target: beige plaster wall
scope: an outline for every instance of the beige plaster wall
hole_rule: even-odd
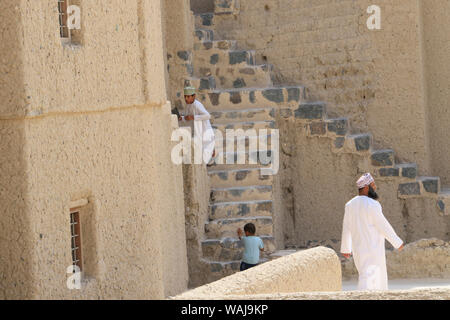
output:
[[[271,0],[260,2],[240,0],[240,14],[233,16],[226,15],[214,18],[215,29],[221,38],[238,40],[241,49],[256,49],[258,62],[274,64],[277,83],[300,84],[308,87],[312,99],[326,101],[330,116],[349,116],[354,133],[370,131],[376,144],[385,148],[394,148],[401,160],[418,163],[420,174],[430,174],[430,164],[426,126],[426,115],[424,107],[424,85],[422,77],[422,61],[420,15],[418,0],[379,0],[376,4],[381,7],[381,30],[369,30],[366,24],[368,17],[367,8],[375,3],[368,0],[321,1],[317,0]]]
[[[19,213],[27,211],[27,166],[26,159],[23,153],[23,146],[25,142],[24,123],[19,120],[16,121],[0,121],[0,199],[1,203],[0,216],[0,226],[3,230],[0,240],[0,275],[1,279],[0,296],[5,297],[8,287],[10,293],[17,296],[29,297],[31,292],[30,284],[32,276],[31,270],[32,262],[24,259],[31,255],[31,225],[29,221],[29,217]],[[1,1],[0,6],[0,32],[1,36],[0,47],[1,62],[0,67],[0,114],[2,115],[25,103],[22,54],[24,49],[22,41],[17,41],[23,32],[21,12],[16,5],[16,1]]]
[[[199,297],[208,295],[210,299],[216,296],[238,295],[242,296],[256,294],[300,292],[337,291],[341,291],[342,287],[341,269],[341,265],[338,257],[334,251],[330,249],[322,247],[316,248],[295,253],[257,266],[242,272],[237,273],[201,287],[194,289],[175,297],[175,299],[186,299],[184,298],[196,299]]]
[[[189,54],[192,52],[194,44],[194,22],[189,0],[164,0],[163,3],[164,14],[163,18],[165,51],[167,74],[167,96],[174,106],[181,108],[182,95],[182,91],[184,87],[184,82],[189,76],[189,72],[192,67],[192,59],[184,60],[180,58],[179,53],[181,52]]]
[[[423,24],[423,39],[425,64],[424,73],[426,82],[427,96],[426,105],[429,115],[428,122],[428,126],[430,133],[429,141],[432,160],[432,174],[437,175],[441,177],[441,182],[443,186],[450,186],[450,145],[448,142],[448,134],[450,127],[450,113],[449,109],[450,87],[449,75],[450,69],[450,24],[448,23],[450,18],[450,2],[443,0],[430,0],[428,1],[421,1]]]
[[[172,119],[166,97],[161,8],[160,1],[145,0],[109,1],[108,6],[92,1],[78,0],[82,14],[82,46],[62,46],[59,35],[58,13],[56,3],[44,1],[8,1],[1,3],[2,55],[2,71],[8,71],[6,88],[1,86],[0,124],[2,160],[0,167],[1,225],[4,232],[0,242],[2,285],[0,296],[4,298],[66,298],[155,299],[185,291],[188,281],[181,167],[175,167],[170,160]],[[88,198],[89,204],[81,210],[86,280],[82,291],[66,289],[67,267],[71,265],[69,216],[70,202]]]
[[[205,165],[183,165],[184,190],[185,208],[185,229],[187,248],[189,275],[189,280],[188,287],[191,288],[208,282],[209,270],[210,266],[202,262],[202,249],[201,242],[205,237],[205,224],[208,220],[209,215],[210,191],[210,182]]]
[[[321,245],[333,247],[336,251],[340,250],[340,245],[345,204],[357,195],[356,181],[364,172],[370,172],[374,174],[381,205],[385,216],[402,239],[408,243],[425,238],[434,237],[448,241],[449,237],[450,218],[438,214],[435,198],[429,197],[423,197],[404,200],[398,198],[398,181],[390,178],[381,178],[376,175],[373,168],[368,164],[368,155],[364,153],[335,153],[333,148],[334,144],[331,139],[308,136],[307,130],[303,124],[290,120],[279,121],[281,139],[280,144],[281,160],[280,169],[281,191],[284,197],[279,200],[282,206],[284,242],[288,247],[307,248]]]
[[[422,239],[405,245],[405,247],[402,251],[394,250],[387,250],[386,257],[387,270],[389,279],[414,279],[437,278],[448,279],[450,276],[450,242],[446,242],[435,238],[430,239]],[[353,258],[343,261],[342,268],[342,275],[344,279],[358,279],[358,273],[354,264]]]

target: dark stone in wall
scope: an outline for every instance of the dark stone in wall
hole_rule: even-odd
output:
[[[372,164],[372,165],[377,166],[390,166],[394,164],[394,154],[393,150],[382,150],[374,152],[371,156]]]
[[[283,90],[281,88],[279,89],[272,89],[264,90],[262,93],[265,98],[270,101],[277,103],[282,103],[284,100]]]
[[[238,64],[247,61],[248,53],[247,51],[231,51],[233,52],[229,52],[229,61],[230,65]]]
[[[288,102],[293,101],[299,101],[300,99],[300,88],[289,88],[287,89],[288,93]]]
[[[306,119],[310,120],[315,119],[321,119],[324,117],[325,113],[325,106],[326,105],[317,103],[318,104],[301,104],[297,110],[295,112],[295,117],[301,119]]]
[[[411,195],[420,195],[420,187],[419,183],[408,183],[404,184],[400,184],[398,190],[400,195],[406,195],[404,196]]]
[[[425,190],[430,193],[434,193],[436,194],[438,193],[439,185],[439,180],[440,179],[431,177],[422,181],[422,183],[424,187]]]
[[[370,145],[371,139],[370,135],[361,135],[354,138],[355,143],[355,147],[357,151],[367,151],[370,149]]]
[[[348,123],[347,119],[332,119],[327,123],[327,127],[328,131],[333,132],[337,135],[341,136],[345,136],[347,132],[348,124]]]
[[[400,173],[398,172],[401,171],[397,168],[383,168],[379,170],[379,173],[381,177],[398,177]]]

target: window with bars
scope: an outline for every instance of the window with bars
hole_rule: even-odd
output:
[[[79,267],[81,272],[83,269],[82,265],[81,236],[81,230],[80,211],[74,211],[70,213],[70,216],[71,242],[72,264]]]
[[[76,47],[82,45],[81,18],[81,0],[57,0],[58,8],[59,19],[60,37],[63,44],[68,44]]]
[[[69,5],[68,0],[58,0],[59,21],[60,27],[60,35],[62,40],[65,41],[70,42],[71,40],[71,34],[70,30],[68,26],[68,16],[67,12]]]

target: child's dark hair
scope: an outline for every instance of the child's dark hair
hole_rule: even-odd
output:
[[[256,228],[254,224],[253,223],[249,223],[244,226],[244,231],[249,233],[250,234],[254,235],[256,232]]]

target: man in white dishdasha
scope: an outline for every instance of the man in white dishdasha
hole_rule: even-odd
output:
[[[353,254],[355,265],[359,274],[358,290],[388,290],[388,281],[385,252],[385,238],[398,250],[402,250],[404,246],[402,241],[397,235],[383,214],[381,204],[377,201],[378,197],[374,180],[370,173],[365,173],[357,182],[357,186],[360,194],[346,204],[343,225],[341,248],[341,252],[345,258],[349,258]]]

